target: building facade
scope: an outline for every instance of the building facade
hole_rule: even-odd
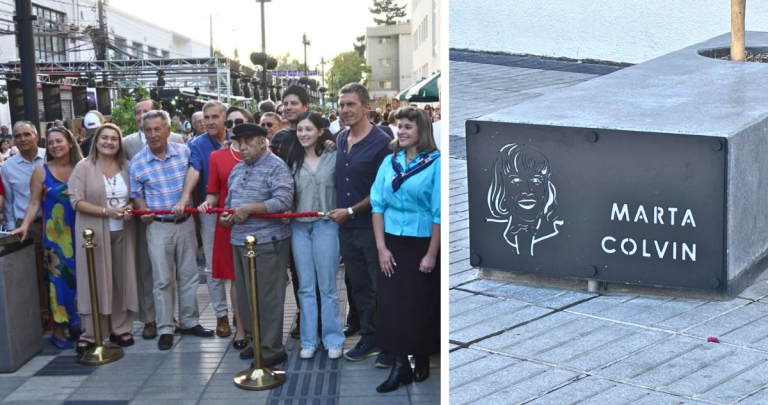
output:
[[[411,14],[412,18],[411,23],[412,35],[411,35],[413,51],[412,76],[413,83],[416,83],[427,78],[433,74],[441,71],[440,31],[441,27],[440,18],[440,8],[441,0],[411,0]]]
[[[98,59],[94,39],[98,37],[98,8],[96,2],[85,0],[33,0],[32,9],[37,18],[33,25],[35,40],[35,58],[37,62],[89,61]],[[105,6],[106,23],[108,31],[108,44],[107,55],[110,60],[123,59],[180,58],[208,57],[210,53],[209,45],[198,42],[140,18],[124,11]],[[0,36],[0,62],[14,62],[19,60],[13,21],[15,8],[12,2],[0,2],[0,31],[10,34]],[[75,118],[72,102],[72,94],[67,86],[61,86],[61,105],[62,119]],[[8,103],[0,106],[0,123],[6,125],[11,122]],[[38,88],[39,111],[43,111],[42,91]]]
[[[97,3],[86,0],[74,0],[65,2],[60,0],[33,0],[33,12],[38,18],[33,27],[35,38],[36,58],[37,62],[66,61],[84,61],[97,59],[93,38],[97,33],[98,24]],[[210,50],[209,45],[198,42],[118,9],[105,6],[107,27],[109,32],[109,43],[113,49],[107,51],[110,59],[179,58],[209,56]],[[0,62],[18,61],[18,52],[15,35],[0,36]],[[13,2],[0,2],[0,30],[13,32],[14,28],[12,18],[15,13]]]
[[[411,24],[406,22],[393,25],[370,27],[366,28],[366,64],[371,67],[371,73],[368,82],[368,88],[373,98],[378,99],[384,96],[392,97],[402,90],[409,87],[412,83],[411,71],[412,65],[412,55]]]

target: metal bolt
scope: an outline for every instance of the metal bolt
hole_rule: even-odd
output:
[[[719,151],[722,150],[723,146],[721,141],[719,140],[712,140],[710,143],[711,148],[715,151]]]
[[[588,133],[587,132],[586,138],[588,142],[593,143],[597,141],[598,139],[598,135],[596,132],[592,131]]]
[[[713,278],[709,280],[709,285],[711,289],[718,289],[720,285],[720,283],[719,279]]]
[[[472,134],[477,134],[479,131],[480,130],[479,125],[473,122],[467,122],[466,127],[467,133]]]
[[[587,266],[587,275],[591,277],[596,275],[598,270],[596,266]]]
[[[470,264],[473,266],[477,266],[481,263],[482,259],[481,258],[478,254],[474,253],[473,252],[470,256]]]

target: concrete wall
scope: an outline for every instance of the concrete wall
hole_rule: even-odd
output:
[[[674,1],[652,0],[556,0],[545,2],[534,0],[519,0],[509,2],[450,0],[450,48],[584,59],[595,59],[619,62],[639,63],[730,31],[730,0],[678,0]],[[746,29],[752,31],[768,31],[768,1],[747,1]],[[414,26],[419,20],[414,17]]]

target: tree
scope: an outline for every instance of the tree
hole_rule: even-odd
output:
[[[364,73],[369,74],[371,69],[366,63],[365,59],[355,51],[348,51],[335,56],[331,61],[331,67],[326,78],[328,84],[331,80],[330,72],[334,72],[333,80],[335,81],[334,88],[339,85],[339,79],[341,88],[346,84],[356,82],[360,83],[364,85],[366,84],[363,78]]]
[[[355,50],[360,56],[364,58],[365,57],[366,43],[366,37],[367,36],[364,35],[356,37],[356,41],[353,45]]]
[[[214,48],[214,57],[225,57],[225,56],[222,51],[218,48]]]
[[[731,0],[731,46],[730,50],[731,54],[731,60],[736,61],[744,61],[746,57],[745,44],[745,6],[746,0]]]
[[[124,134],[129,134],[139,131],[135,121],[134,112],[135,105],[137,104],[136,98],[143,99],[150,98],[149,91],[141,85],[136,90],[138,93],[138,97],[134,97],[128,96],[117,99],[111,112],[112,122],[120,128]]]
[[[372,14],[379,16],[383,15],[383,19],[374,17],[374,22],[378,25],[396,25],[396,18],[401,18],[407,16],[405,11],[406,5],[399,6],[392,0],[373,0],[374,7],[369,9]]]
[[[280,55],[276,56],[277,64],[275,71],[292,71],[303,70],[304,64],[299,62],[295,57],[291,59],[289,51],[285,53]]]
[[[237,48],[235,46],[234,50],[234,54],[233,59],[234,60],[238,62],[239,62],[240,58],[239,57],[239,53]]]

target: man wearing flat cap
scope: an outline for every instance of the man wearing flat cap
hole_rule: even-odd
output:
[[[265,128],[251,123],[244,123],[234,127],[231,138],[239,140],[239,151],[243,160],[234,167],[228,180],[228,194],[225,203],[225,208],[237,210],[232,214],[226,213],[220,216],[221,225],[232,227],[231,242],[233,249],[237,296],[246,332],[252,333],[250,306],[250,276],[244,238],[249,235],[256,237],[256,265],[258,281],[259,316],[263,364],[267,368],[283,362],[287,358],[282,335],[287,263],[289,254],[291,231],[289,223],[279,219],[268,219],[250,218],[251,214],[268,214],[285,212],[293,208],[294,182],[289,168],[281,159],[268,150],[267,132]],[[253,358],[253,347],[248,347],[241,352],[241,359]]]

